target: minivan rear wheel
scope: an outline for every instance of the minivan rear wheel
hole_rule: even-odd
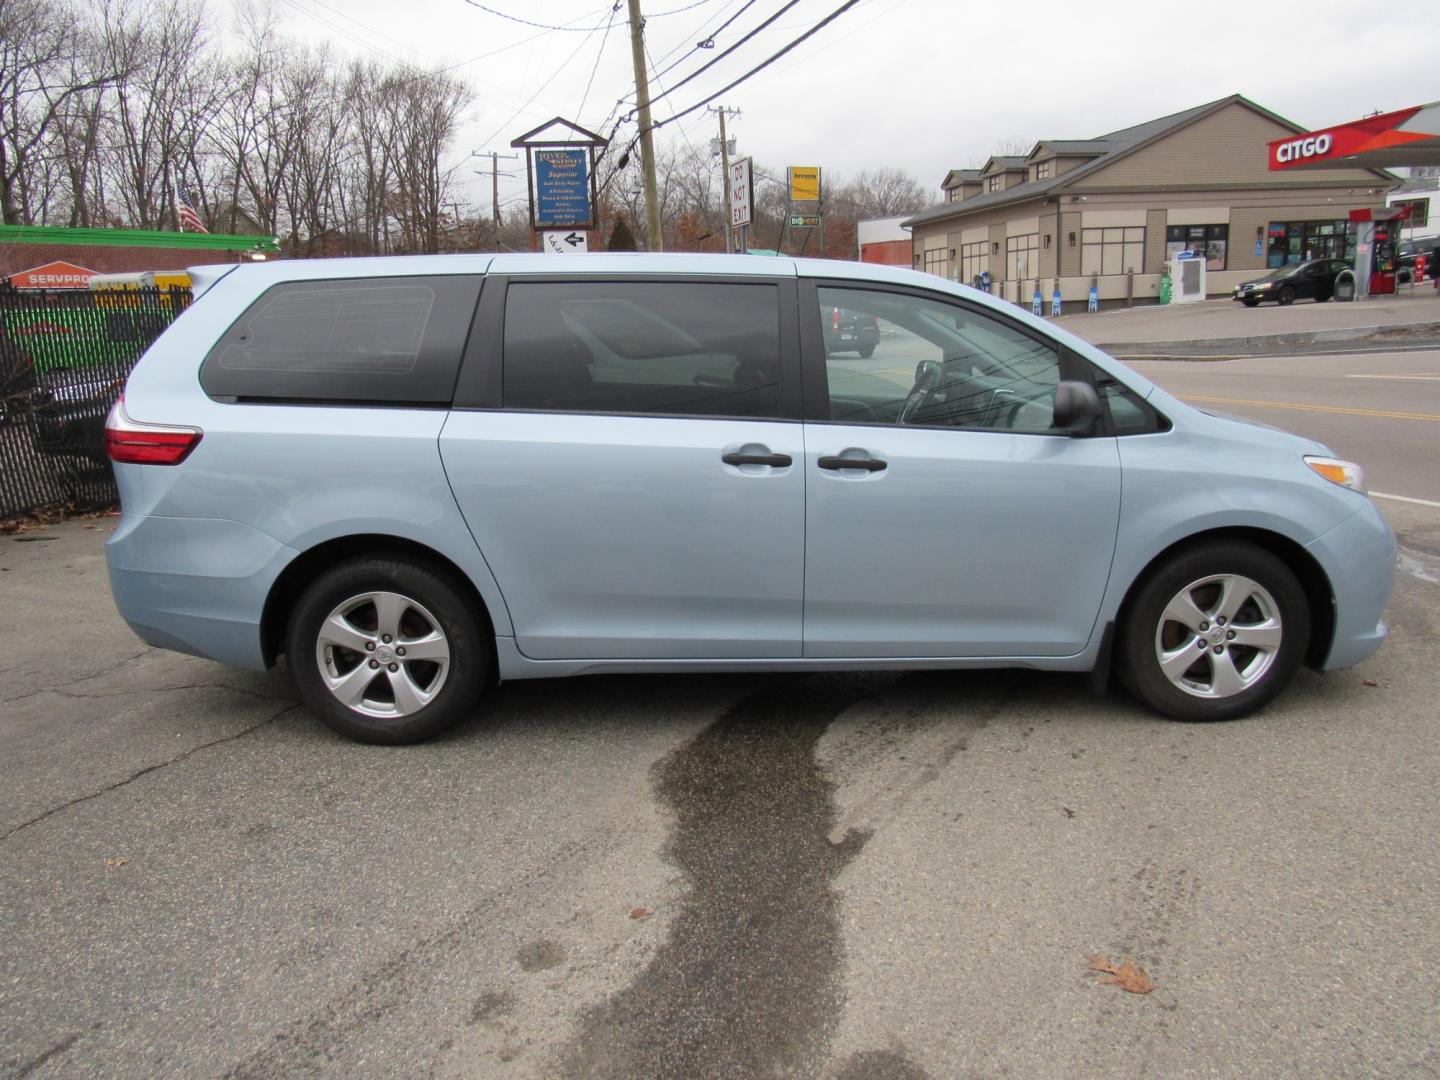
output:
[[[1181,721],[1212,721],[1239,718],[1266,705],[1288,684],[1303,660],[1309,639],[1310,615],[1305,592],[1293,572],[1272,553],[1244,542],[1221,542],[1182,550],[1153,572],[1128,607],[1118,644],[1119,675],[1130,691],[1157,711]]]
[[[488,681],[491,654],[488,625],[466,600],[466,589],[447,572],[419,561],[397,557],[364,557],[337,564],[316,578],[302,595],[292,615],[287,633],[287,655],[303,702],[332,730],[361,742],[385,744],[415,743],[436,735],[466,718]]]

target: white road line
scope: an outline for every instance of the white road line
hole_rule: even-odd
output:
[[[1435,501],[1399,495],[1383,493],[1375,491],[1371,491],[1367,493],[1373,498],[1378,498],[1431,507],[1440,508],[1440,501]]]
[[[1405,375],[1383,374],[1347,374],[1345,378],[1360,379],[1392,380],[1411,381],[1440,381],[1440,375]]]

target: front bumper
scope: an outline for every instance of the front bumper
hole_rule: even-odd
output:
[[[298,552],[247,525],[229,520],[147,516],[126,513],[105,547],[111,587],[118,610],[137,635],[149,644],[214,660],[237,668],[266,669],[260,622],[272,584]]]
[[[1320,668],[1326,671],[1349,667],[1373,655],[1385,640],[1388,630],[1382,617],[1393,588],[1396,565],[1396,541],[1393,533],[1378,509],[1368,499],[1357,512],[1306,546],[1325,571],[1331,583],[1335,601],[1335,629],[1330,649]]]

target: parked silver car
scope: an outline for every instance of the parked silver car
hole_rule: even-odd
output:
[[[1394,565],[1394,537],[1364,491],[1360,469],[1312,441],[1190,408],[1090,345],[1011,306],[929,275],[859,263],[718,256],[591,255],[581,259],[481,255],[269,263],[193,270],[198,300],[141,359],[106,427],[125,512],[107,550],[119,610],[145,641],[257,670],[286,655],[303,700],[329,726],[359,740],[394,743],[422,739],[462,720],[494,680],[615,672],[1021,667],[1118,675],[1137,696],[1165,714],[1190,721],[1238,717],[1272,700],[1303,662],[1325,670],[1357,663],[1380,646]],[[828,353],[824,314],[840,309],[877,325],[873,354]]]

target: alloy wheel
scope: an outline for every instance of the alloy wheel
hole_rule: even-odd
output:
[[[316,642],[316,658],[325,687],[344,707],[374,718],[397,718],[410,716],[426,706],[442,689],[451,666],[451,645],[436,617],[416,601],[397,592],[373,591],[355,595],[338,604],[320,626]]]
[[[1284,638],[1279,606],[1269,591],[1251,578],[1233,574],[1216,574],[1199,579],[1181,589],[1165,607],[1156,630],[1154,647],[1159,667],[1172,684],[1191,696],[1209,699],[1229,698],[1256,685],[1272,667]]]

